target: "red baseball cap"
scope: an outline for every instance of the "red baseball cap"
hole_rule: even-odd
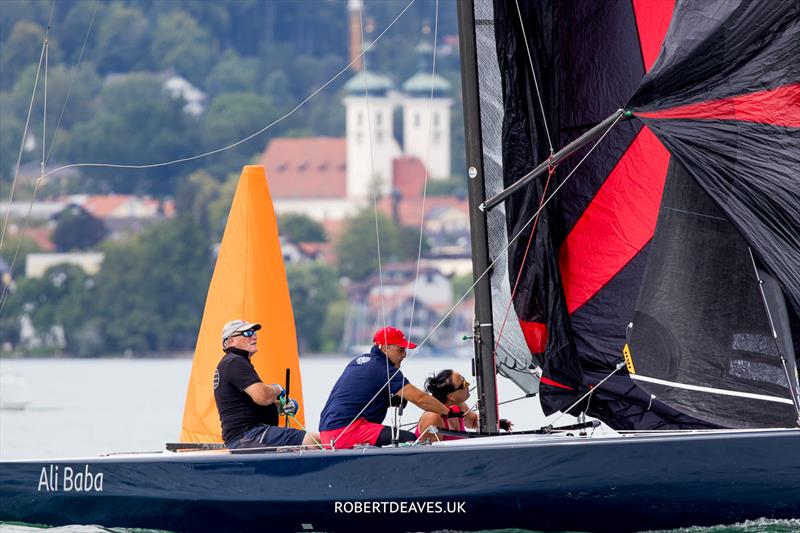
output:
[[[374,335],[373,342],[378,345],[396,345],[404,348],[413,349],[417,347],[417,345],[407,340],[405,334],[399,329],[390,326],[378,330]]]

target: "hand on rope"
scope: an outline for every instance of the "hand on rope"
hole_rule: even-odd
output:
[[[279,384],[275,383],[270,385],[280,391],[276,393],[275,403],[282,405],[286,402],[286,392],[283,386]]]
[[[297,401],[293,399],[289,398],[282,398],[279,408],[278,408],[280,416],[289,416],[294,417],[299,410],[299,405]]]

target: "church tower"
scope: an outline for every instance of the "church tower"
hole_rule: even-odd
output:
[[[361,55],[363,48],[362,42],[361,19],[363,4],[362,0],[348,0],[347,6],[348,16],[349,58],[352,64],[351,68],[355,71],[359,72],[363,70],[363,58]]]
[[[388,195],[392,185],[393,160],[401,155],[401,149],[393,135],[393,112],[396,105],[396,99],[392,93],[393,83],[388,77],[363,71],[352,78],[345,86],[347,96],[343,99],[346,111],[347,163],[347,195],[351,198],[371,198],[375,187],[379,195]],[[372,142],[370,147],[370,133],[372,137]]]
[[[402,102],[403,114],[403,140],[405,153],[419,158],[427,167],[430,179],[442,179],[450,177],[451,169],[450,109],[454,101],[449,97],[451,84],[441,76],[436,75],[432,77],[430,63],[434,47],[427,44],[422,44],[417,47],[419,59],[418,72],[403,84],[403,91],[406,95]]]

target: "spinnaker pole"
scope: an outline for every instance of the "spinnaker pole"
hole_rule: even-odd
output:
[[[481,276],[488,268],[490,263],[488,247],[486,214],[480,208],[485,196],[478,83],[474,4],[473,0],[464,0],[457,3],[459,26],[459,43],[461,63],[466,155],[469,178],[468,185],[473,277]],[[498,432],[498,418],[496,372],[493,350],[494,341],[490,284],[490,273],[480,278],[474,289],[475,301],[474,343],[475,349],[475,368],[479,405],[479,430],[485,432]]]
[[[547,160],[541,163],[532,170],[520,178],[508,187],[480,205],[480,209],[488,211],[525,186],[538,176],[545,173],[552,167],[556,166],[609,130],[621,117],[629,118],[631,113],[619,108],[611,115],[596,125],[553,155]]]

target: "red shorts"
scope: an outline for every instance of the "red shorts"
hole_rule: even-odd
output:
[[[335,441],[333,447],[336,449],[347,449],[352,448],[357,445],[373,445],[377,442],[378,437],[384,426],[381,424],[370,422],[363,418],[359,418],[348,427],[325,431],[320,431],[321,443],[327,448],[333,439]]]

